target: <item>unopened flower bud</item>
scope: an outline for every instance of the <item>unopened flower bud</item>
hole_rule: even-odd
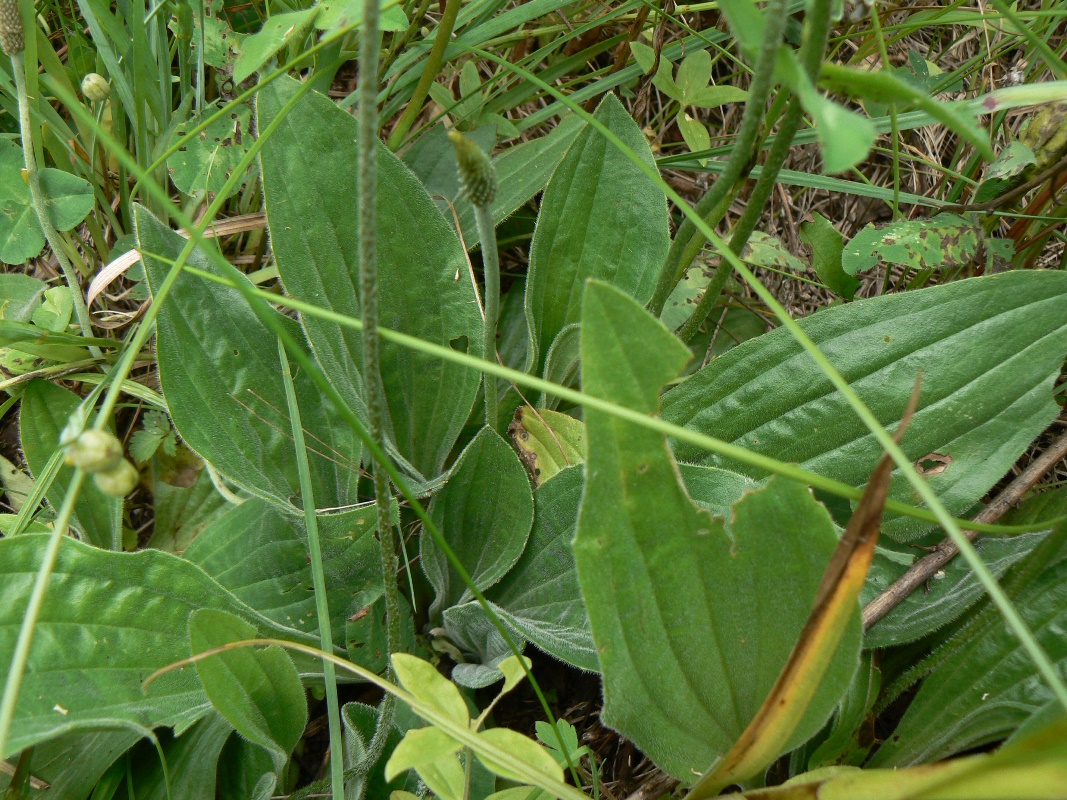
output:
[[[12,56],[19,54],[24,50],[24,31],[20,13],[18,0],[0,0],[0,44],[5,54]]]
[[[108,81],[101,75],[97,73],[88,73],[84,77],[81,83],[81,90],[84,97],[89,100],[99,102],[107,99],[110,93],[110,86]]]
[[[94,480],[98,488],[107,495],[114,497],[124,497],[135,489],[139,482],[139,474],[137,470],[129,461],[123,459],[118,467],[108,472],[94,473]]]
[[[453,131],[448,134],[455,150],[461,184],[465,197],[476,206],[486,206],[492,203],[496,195],[497,185],[495,170],[489,157],[475,142],[457,131]]]
[[[115,469],[123,462],[123,453],[121,443],[114,435],[101,430],[89,429],[80,434],[67,451],[67,463],[91,473],[105,473]]]

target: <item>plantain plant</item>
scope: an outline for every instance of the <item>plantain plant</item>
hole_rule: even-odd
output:
[[[536,669],[536,650],[602,678],[602,719],[697,799],[736,785],[745,797],[1038,797],[1062,793],[1064,722],[1063,492],[1038,494],[1002,526],[965,521],[1060,413],[1054,394],[1067,350],[1067,278],[1060,270],[994,270],[1013,250],[965,212],[864,230],[847,245],[823,217],[803,230],[816,249],[812,269],[846,301],[795,322],[746,265],[804,264],[754,228],[806,111],[830,172],[866,158],[875,124],[815,88],[919,110],[993,156],[974,104],[943,104],[888,70],[870,75],[823,61],[830,9],[810,2],[798,51],[788,44],[789,4],[721,3],[741,55],[755,71],[740,139],[707,195],[693,209],[664,182],[649,141],[618,94],[604,87],[591,111],[523,68],[477,48],[493,38],[452,2],[436,65],[454,24],[472,23],[456,44],[568,108],[570,115],[544,135],[492,155],[514,125],[450,132],[431,126],[398,154],[379,139],[378,106],[395,111],[397,85],[414,98],[398,146],[427,98],[418,63],[399,48],[381,62],[378,27],[411,38],[415,6],[371,3],[288,7],[245,37],[213,3],[176,6],[175,35],[196,43],[178,79],[199,75],[195,100],[170,127],[162,156],[142,137],[132,155],[57,81],[53,93],[139,184],[128,213],[150,306],[127,342],[68,333],[78,279],[63,293],[25,275],[2,275],[4,364],[18,363],[19,442],[29,475],[4,474],[9,497],[22,494],[0,542],[0,659],[10,664],[0,716],[0,759],[12,759],[12,797],[164,796],[268,798],[296,788],[295,752],[308,745],[309,697],[326,700],[330,771],[299,791],[336,797],[569,798],[599,796],[596,759],[565,720],[554,720]],[[128,448],[154,498],[154,533],[143,543],[129,527],[131,503],[99,476],[133,469],[110,432],[121,392],[154,408]],[[275,273],[244,275],[204,233],[225,202],[263,209]],[[729,280],[743,279],[782,325],[764,333],[762,322],[704,364],[708,316]],[[941,526],[962,553],[931,585],[865,626],[860,609],[907,571]],[[942,284],[855,300],[856,275],[883,261],[942,276]],[[512,215],[539,195],[524,276],[501,278],[497,239]],[[527,679],[547,717],[534,739],[492,723],[499,700]],[[725,242],[715,231],[778,121],[752,204]],[[360,40],[358,118],[322,91]],[[709,105],[705,57],[688,55],[679,68],[680,104]],[[876,749],[869,733],[875,715],[924,678],[894,734]],[[902,769],[1009,738],[999,751],[912,770]],[[464,66],[463,96],[479,95],[481,118],[501,113]],[[129,378],[146,357],[158,366],[159,392]],[[634,79],[665,55],[634,42]],[[719,261],[699,279],[689,267],[707,241]],[[302,81],[278,60],[295,55],[318,66]],[[85,397],[49,379],[52,371],[94,387]],[[226,84],[216,100],[202,95],[208,67]],[[163,164],[185,204],[175,204],[156,179]],[[774,763],[793,781],[762,789]],[[1030,97],[1007,93],[985,101],[1001,109]],[[84,454],[90,442],[105,443],[105,467]],[[995,275],[954,279],[974,263]],[[685,218],[672,238],[669,199]],[[678,87],[662,60],[656,85]],[[971,545],[960,528],[994,534]],[[96,26],[111,11],[84,4]]]

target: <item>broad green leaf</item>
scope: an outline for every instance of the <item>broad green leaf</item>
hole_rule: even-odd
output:
[[[499,581],[518,562],[529,535],[534,513],[532,494],[525,470],[514,452],[500,435],[484,427],[463,452],[452,471],[449,481],[434,497],[429,507],[430,515],[470,575],[476,587],[483,591]],[[426,532],[420,536],[421,564],[436,593],[430,613],[435,619],[447,608],[472,599],[472,595],[443,553]]]
[[[29,188],[20,174],[24,167],[23,153],[20,146],[10,139],[0,140],[0,261],[9,264],[21,264],[40,253],[45,243],[44,234],[30,200]],[[54,227],[61,231],[69,230],[81,222],[93,208],[95,199],[91,185],[82,178],[58,169],[44,168],[39,173],[46,210]]]
[[[300,492],[289,427],[275,336],[248,306],[237,290],[221,287],[185,273],[177,280],[158,317],[157,348],[161,384],[174,424],[186,444],[236,484],[271,502],[291,509]],[[305,373],[294,377],[303,418],[316,503],[324,507],[343,506],[355,502],[361,444],[354,433]],[[156,292],[171,264],[153,256],[174,260],[186,242],[180,235],[167,229],[140,206],[135,211],[135,222],[149,282]],[[205,253],[197,248],[188,259],[190,264],[208,272],[218,272]],[[295,337],[301,337],[298,323],[280,317]]]
[[[1059,413],[1050,393],[1067,349],[1067,276],[1057,272],[1012,272],[827,308],[799,323],[885,426],[896,425],[919,370],[924,371],[920,406],[901,448],[918,463],[935,453],[947,458],[927,471],[926,478],[951,513],[963,514],[1003,477],[1028,445]],[[788,331],[780,329],[738,346],[664,395],[663,418],[858,487],[864,484],[881,451],[877,442]],[[764,475],[699,449],[679,443],[674,450],[680,460],[723,466],[759,478]],[[889,519],[882,532],[901,540],[916,538],[928,526],[914,519]],[[896,470],[891,498],[915,503],[912,489]]]
[[[521,406],[509,431],[535,485],[540,486],[568,467],[580,464],[585,461],[585,424],[564,413],[543,409],[538,411]]]
[[[678,128],[689,150],[693,152],[700,152],[710,149],[710,136],[707,129],[702,122],[683,112],[676,117]]]
[[[523,668],[522,664],[524,661],[526,669],[532,668],[532,664],[529,659],[524,656],[518,657],[511,655],[497,666],[505,677],[505,681],[498,694],[498,697],[510,692],[526,677],[526,673]]]
[[[23,453],[32,475],[40,475],[48,461],[59,446],[61,434],[70,417],[79,407],[82,399],[68,390],[40,379],[35,379],[28,383],[22,396],[19,417],[19,428]],[[91,479],[84,481],[75,504],[72,524],[86,541],[98,547],[110,548],[118,541],[121,529],[123,500],[103,494]],[[56,509],[60,507],[74,473],[73,467],[63,466],[45,495],[51,505]]]
[[[114,729],[71,733],[34,746],[31,774],[49,785],[49,791],[42,797],[61,798],[88,798],[116,760],[143,738],[143,730]]]
[[[216,490],[206,469],[198,471],[192,487],[174,486],[166,481],[166,470],[157,459],[152,466],[152,486],[155,516],[152,535],[148,543],[149,547],[179,554],[183,552],[207,526],[227,512],[232,507]]]
[[[864,492],[824,570],[813,606],[783,668],[755,716],[724,757],[718,759],[699,781],[691,793],[694,799],[716,795],[729,785],[752,779],[772,764],[794,734],[825,679],[841,643],[856,626],[858,598],[875,552],[893,464],[887,453],[879,461]],[[900,439],[914,409],[912,403],[905,412],[896,440]]]
[[[571,541],[574,535],[584,480],[581,467],[572,467],[561,472],[551,481],[538,488],[534,495],[536,512],[529,540],[518,563],[486,596],[510,626],[543,650],[575,666],[592,671],[599,670],[599,663],[589,630],[589,624],[575,570]]]
[[[812,267],[825,285],[836,294],[846,300],[852,300],[860,282],[845,271],[842,264],[842,255],[844,247],[842,235],[836,230],[830,221],[817,212],[813,212],[813,220],[801,224],[799,231],[800,239],[812,248]]]
[[[189,656],[188,617],[196,609],[211,608],[235,614],[254,624],[261,634],[315,644],[318,639],[274,624],[229,594],[197,567],[168,553],[150,550],[129,554],[109,552],[65,537],[61,543],[16,710],[7,757],[21,749],[73,731],[128,724],[150,728],[170,726],[183,730],[210,711],[210,705],[192,669],[162,675],[145,690],[141,683],[151,672]],[[0,662],[9,665],[47,536],[25,535],[0,540]]]
[[[582,295],[586,281],[592,277],[610,283],[644,304],[650,299],[670,241],[666,204],[661,191],[623,154],[594,128],[585,128],[568,151],[545,191],[532,244],[526,294],[526,312],[531,334],[530,364],[539,373],[554,339],[565,326],[579,321]],[[650,166],[655,165],[647,142],[639,127],[615,96],[607,95],[596,111],[596,118]]]
[[[797,273],[802,273],[805,269],[805,264],[788,250],[782,241],[777,237],[755,230],[750,237],[741,255],[742,259],[755,265],[783,270],[791,270]]]
[[[195,662],[196,671],[213,706],[244,738],[269,750],[279,773],[304,731],[308,713],[304,690],[295,666],[284,649],[274,645],[264,648],[236,647]],[[194,655],[226,644],[257,637],[257,627],[228,612],[211,609],[199,609],[192,614],[188,622],[191,650]]]
[[[498,191],[492,207],[494,223],[499,224],[529,201],[544,188],[564,154],[587,125],[575,114],[568,114],[547,135],[511,147],[495,157],[493,162],[499,185]],[[473,208],[469,202],[461,202],[456,206],[464,241],[469,249],[474,249],[478,240]],[[450,214],[445,217],[454,225]]]
[[[362,21],[364,3],[360,0],[322,0],[321,5],[324,11],[315,19],[315,27],[328,33],[347,27]],[[385,31],[405,30],[408,26],[408,20],[401,6],[389,0],[382,0],[381,4],[382,8],[379,23],[380,30]]]
[[[358,205],[356,201],[357,121],[327,98],[312,91],[289,113],[261,153],[268,221],[276,260],[286,289],[295,297],[350,316],[360,317],[358,263]],[[379,149],[378,235],[380,322],[385,327],[481,356],[483,326],[460,243],[414,175],[383,144]],[[381,343],[381,372],[388,402],[387,435],[420,477],[437,478],[468,416],[481,382],[478,373],[408,348]],[[311,317],[302,322],[320,365],[354,409],[362,409],[361,334]],[[259,126],[270,124],[298,86],[294,80],[280,79],[258,93]]]
[[[433,664],[408,654],[394,653],[391,657],[394,669],[402,687],[421,701],[460,725],[468,725],[470,718],[468,708],[457,687],[441,675]]]
[[[990,244],[980,225],[959,215],[944,213],[931,218],[894,222],[882,226],[868,225],[845,246],[842,257],[842,267],[849,276],[871,268],[882,262],[901,265],[911,269],[938,270],[956,269],[972,265],[985,265],[989,259],[987,249]]]
[[[463,767],[458,759],[452,754],[435,762],[424,764],[418,771],[419,776],[426,785],[439,800],[464,800],[465,776]]]
[[[251,500],[231,509],[207,526],[185,552],[184,557],[201,568],[242,601],[281,625],[314,634],[318,628],[312,577],[302,519],[282,514],[264,501]],[[335,644],[344,644],[345,619],[376,600],[384,590],[376,537],[376,512],[372,504],[336,514],[320,514],[318,518],[325,581]]]
[[[546,749],[531,739],[513,730],[505,728],[491,728],[480,733],[479,738],[501,749],[535,769],[559,781],[563,781],[563,769],[549,753]],[[508,780],[521,781],[521,777],[499,764],[485,757],[478,751],[477,757],[485,767],[495,774]]]
[[[219,759],[224,746],[234,730],[233,726],[218,713],[212,713],[197,722],[181,735],[162,742],[170,784],[170,791],[168,795],[165,776],[160,759],[152,756],[133,760],[134,768],[127,787],[138,800],[196,800],[207,797],[214,797]]]
[[[305,10],[276,14],[264,21],[260,31],[243,39],[238,56],[234,64],[233,83],[240,84],[257,71],[282,48],[302,37],[322,7],[314,6]]]
[[[579,577],[604,675],[605,722],[632,740],[665,771],[690,782],[730,748],[756,713],[779,674],[809,614],[825,567],[838,539],[829,515],[805,487],[778,479],[742,498],[733,508],[731,537],[720,520],[693,504],[680,481],[677,465],[659,434],[587,408],[587,478],[574,548]],[[583,384],[585,391],[647,414],[657,413],[661,386],[676,376],[689,359],[688,349],[633,301],[611,287],[593,281],[586,289],[582,325]],[[861,634],[856,614],[822,684],[786,750],[806,740],[821,727],[847,685],[858,659]]]
[[[706,50],[698,50],[689,54],[683,59],[676,72],[675,81],[683,95],[683,105],[688,105],[693,103],[697,93],[707,88],[711,77],[711,56]]]
[[[240,48],[240,42],[244,34],[235,34],[228,21],[219,16],[213,0],[203,0],[203,30],[200,25],[200,4],[195,0],[185,0],[192,11],[193,32],[189,42],[191,59],[197,59],[203,44],[203,61],[207,66],[224,69],[232,65]]]
[[[56,332],[65,331],[70,322],[73,310],[73,301],[70,289],[66,286],[56,286],[45,291],[41,305],[35,309],[31,318],[33,324],[45,330]]]
[[[462,745],[439,729],[432,727],[410,729],[394,750],[385,767],[385,778],[390,782],[403,772],[410,769],[418,769],[439,760],[453,756],[461,749]]]
[[[178,145],[178,150],[167,159],[168,172],[175,186],[182,192],[189,195],[218,194],[252,144],[253,138],[250,130],[251,110],[247,105],[241,105],[236,110],[224,115],[191,138],[186,134],[203,120],[219,112],[219,103],[209,106],[200,114],[175,127],[168,146]],[[232,191],[240,191],[240,183]]]
[[[48,289],[48,285],[37,279],[30,276],[17,273],[5,273],[0,275],[0,319],[26,323],[31,321],[33,313],[41,304],[44,293]]]
[[[987,604],[927,661],[933,672],[925,680],[892,736],[881,746],[871,763],[876,766],[903,766],[937,760],[1005,736],[1054,698],[1017,639],[1000,621],[998,612]],[[1067,663],[1067,563],[1067,552],[1064,548],[1065,530],[1055,532],[1009,572],[1003,582],[1018,612],[1044,650],[1061,671]]]

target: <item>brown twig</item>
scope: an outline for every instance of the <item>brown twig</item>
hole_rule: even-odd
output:
[[[951,541],[947,539],[939,544],[933,552],[916,562],[898,579],[888,587],[863,609],[862,618],[865,631],[871,627],[954,558],[959,551]],[[1059,461],[1067,454],[1067,433],[1058,438],[1039,456],[988,505],[974,517],[974,521],[985,523],[995,522],[1014,505]],[[972,542],[978,534],[974,531],[964,531],[966,538]]]

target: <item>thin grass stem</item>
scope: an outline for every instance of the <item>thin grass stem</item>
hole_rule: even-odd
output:
[[[309,462],[303,434],[300,411],[289,363],[283,343],[279,339],[278,347],[285,393],[288,406],[297,464],[315,601],[321,649],[329,653],[333,647],[333,639],[321,549],[317,525],[316,509]],[[324,685],[327,705],[330,751],[331,789],[333,800],[344,800],[343,740],[334,664],[329,660],[323,660]]]

